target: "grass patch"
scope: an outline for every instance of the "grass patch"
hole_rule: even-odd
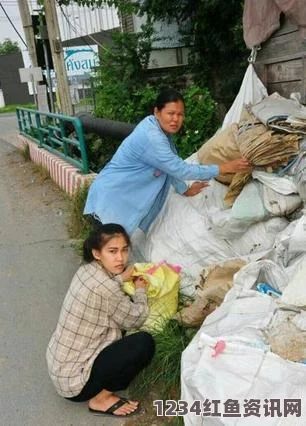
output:
[[[71,220],[70,221],[69,233],[72,238],[83,240],[88,236],[91,226],[87,218],[83,214],[83,212],[88,192],[90,184],[86,183],[79,187],[75,192],[70,203],[70,208],[69,206]],[[76,248],[79,252],[81,250],[81,246],[83,241],[80,241],[80,247],[76,246]]]
[[[153,334],[156,345],[155,355],[150,365],[139,374],[131,386],[136,397],[140,397],[149,392],[153,388],[159,388],[159,399],[179,399],[180,393],[180,370],[181,356],[183,351],[187,346],[197,331],[197,329],[184,327],[174,320],[170,320],[162,331]]]
[[[29,146],[28,144],[24,144],[19,150],[22,157],[23,157],[24,161],[30,161],[30,151]]]
[[[79,103],[77,105],[81,106],[88,105],[93,105],[93,98],[82,98],[84,99],[80,99]]]
[[[34,173],[38,174],[42,182],[47,181],[45,180],[50,179],[50,174],[48,170],[46,168],[39,164],[33,163],[33,169]]]
[[[37,109],[36,108],[35,104],[29,103],[31,104],[17,104],[7,105],[4,107],[0,108],[0,114],[3,113],[16,112],[16,108],[18,107],[25,108]]]
[[[170,320],[162,331],[156,333],[151,332],[154,337],[156,348],[153,359],[149,366],[142,371],[135,379],[130,386],[130,394],[136,399],[140,399],[145,411],[145,416],[137,419],[138,426],[145,426],[150,423],[159,426],[169,424],[173,426],[180,426],[184,424],[183,417],[179,416],[175,417],[156,417],[156,410],[153,406],[153,401],[158,399],[167,400],[180,400],[180,375],[181,357],[182,353],[198,330],[194,328],[187,328],[182,326],[175,320]]]

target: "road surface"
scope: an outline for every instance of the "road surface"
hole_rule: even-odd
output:
[[[86,403],[73,403],[57,396],[47,373],[45,354],[47,344],[56,324],[61,304],[71,279],[80,262],[79,257],[71,246],[67,229],[69,218],[67,197],[48,180],[43,179],[31,162],[25,162],[13,145],[16,139],[16,120],[13,114],[0,115],[0,282],[1,290],[0,319],[0,376],[1,396],[0,400],[1,426],[118,426],[124,424],[122,419],[96,417],[88,412]]]

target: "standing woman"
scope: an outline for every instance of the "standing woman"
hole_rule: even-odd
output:
[[[138,401],[131,401],[118,396],[116,392],[126,388],[134,378],[152,359],[154,352],[154,341],[151,335],[145,332],[138,332],[122,338],[122,331],[141,327],[148,314],[147,297],[146,293],[147,283],[141,276],[134,279],[136,291],[132,299],[123,292],[121,284],[132,277],[133,267],[126,268],[129,253],[130,239],[123,227],[116,224],[106,224],[95,228],[84,243],[84,263],[78,270],[73,278],[63,303],[58,323],[49,343],[46,354],[49,374],[59,395],[76,402],[88,401],[89,410],[96,415],[126,416],[136,413],[139,407]]]
[[[159,213],[165,201],[170,185],[173,185],[178,193],[187,196],[192,196],[197,194],[207,185],[206,181],[221,174],[247,170],[250,166],[247,160],[239,159],[220,165],[196,165],[188,164],[179,157],[171,137],[181,129],[184,118],[184,100],[181,94],[175,90],[170,88],[162,91],[157,98],[153,115],[148,116],[139,123],[134,130],[122,143],[109,163],[104,167],[91,185],[83,214],[90,214],[103,223],[114,222],[122,224],[130,235],[139,227],[145,232]],[[194,182],[189,188],[184,180],[196,180],[202,182]]]

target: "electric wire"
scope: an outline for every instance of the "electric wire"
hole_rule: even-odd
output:
[[[59,7],[66,21],[71,28],[72,28],[76,35],[77,35],[86,43],[89,48],[94,51],[91,47],[91,46],[87,41],[84,35],[83,37],[78,29],[70,22],[68,17],[64,11],[61,5],[58,4]],[[89,34],[86,36],[95,42],[94,43],[98,45],[99,47],[107,52],[109,52],[109,49],[108,49],[104,46],[92,36]],[[82,29],[79,25],[80,30],[82,30]]]
[[[0,6],[2,9],[5,15],[10,23],[21,40],[26,47],[27,49],[27,45],[23,38],[11,20],[11,19],[7,13],[3,5],[2,4],[1,0],[0,2]]]

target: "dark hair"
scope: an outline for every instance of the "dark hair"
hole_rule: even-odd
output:
[[[96,224],[83,244],[83,257],[84,261],[89,262],[93,261],[94,259],[92,252],[93,249],[100,250],[108,243],[112,238],[120,235],[124,237],[129,247],[131,244],[129,236],[126,231],[122,226],[118,224],[109,223],[107,224]]]
[[[160,91],[160,92],[155,102],[155,106],[159,111],[163,109],[167,103],[172,102],[182,101],[184,105],[184,99],[182,95],[176,90],[172,88],[165,88]]]

